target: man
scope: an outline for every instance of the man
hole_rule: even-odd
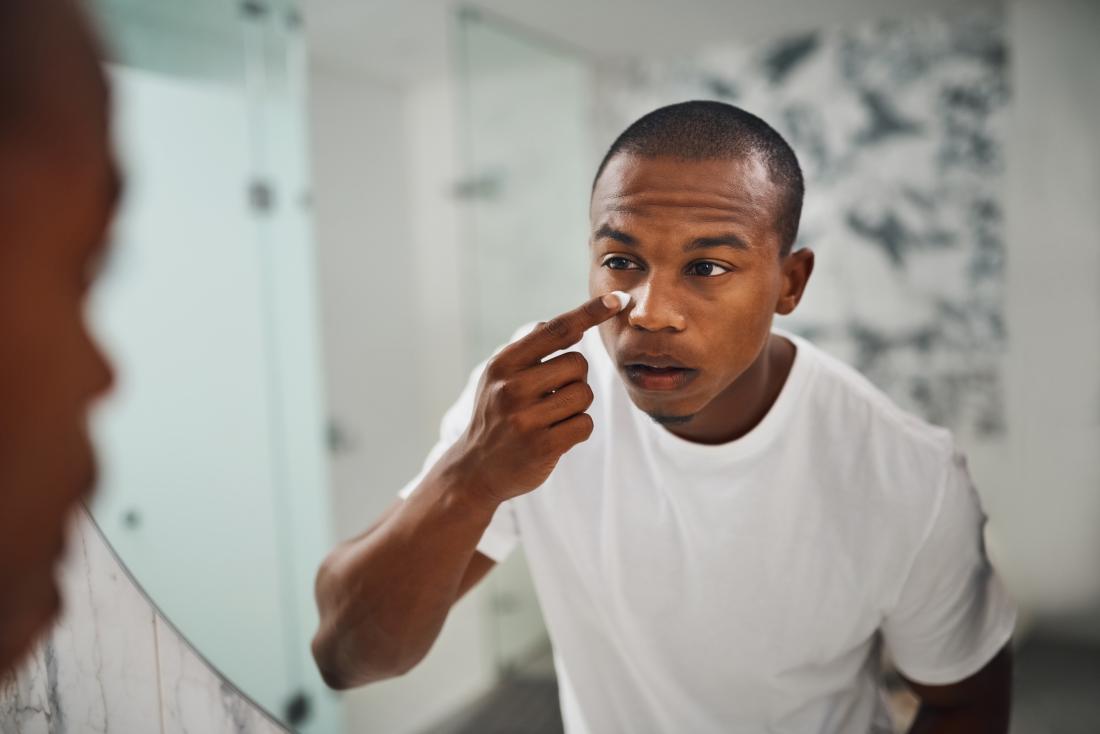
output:
[[[89,32],[76,7],[68,0],[4,0],[0,5],[0,674],[14,668],[59,614],[60,603],[54,569],[62,554],[67,522],[92,485],[95,468],[86,425],[89,407],[111,384],[111,372],[85,326],[84,304],[119,192],[109,141],[106,86]]]
[[[322,619],[312,649],[328,684],[341,689],[404,673],[426,655],[452,604],[522,541],[554,647],[566,732],[862,732],[891,730],[877,690],[883,646],[922,701],[914,732],[1005,732],[1008,719],[1011,671],[1009,643],[1016,612],[983,553],[981,506],[949,433],[904,413],[855,372],[796,336],[771,330],[773,315],[793,312],[813,271],[814,253],[793,250],[804,188],[792,149],[765,122],[738,108],[714,102],[692,102],[659,109],[631,125],[612,146],[597,173],[591,200],[590,294],[624,291],[632,298],[626,308],[599,299],[519,334],[477,369],[442,423],[442,434],[420,473],[373,528],[333,550],[318,573],[316,592]]]

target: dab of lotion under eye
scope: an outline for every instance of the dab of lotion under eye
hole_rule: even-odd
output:
[[[614,291],[610,294],[617,298],[619,302],[619,311],[625,310],[631,299],[631,295],[623,291]]]

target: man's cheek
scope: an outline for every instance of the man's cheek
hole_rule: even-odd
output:
[[[615,318],[605,322],[597,326],[600,337],[607,351],[613,362],[615,361],[615,352],[614,350],[617,332],[617,327],[615,323]]]
[[[765,284],[753,283],[732,290],[726,313],[732,315],[740,325],[741,330],[750,330],[759,329],[761,324],[768,324],[774,312],[776,297],[776,291]]]

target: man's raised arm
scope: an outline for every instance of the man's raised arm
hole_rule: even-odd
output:
[[[609,293],[538,326],[529,334],[503,348],[487,364],[479,383],[470,423],[463,435],[440,457],[406,501],[396,503],[369,531],[336,547],[323,562],[314,585],[321,621],[312,643],[313,656],[327,685],[340,690],[403,674],[419,663],[433,644],[453,603],[491,568],[491,560],[474,551],[500,503],[541,486],[566,451],[591,436],[592,418],[584,412],[594,399],[587,381],[588,362],[577,352],[567,352],[543,362],[544,357],[578,343],[584,331],[618,314],[625,303]]]

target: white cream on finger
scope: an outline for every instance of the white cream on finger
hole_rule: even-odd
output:
[[[625,310],[631,299],[631,295],[623,291],[614,291],[610,294],[615,296],[619,300],[620,306],[619,311]]]

